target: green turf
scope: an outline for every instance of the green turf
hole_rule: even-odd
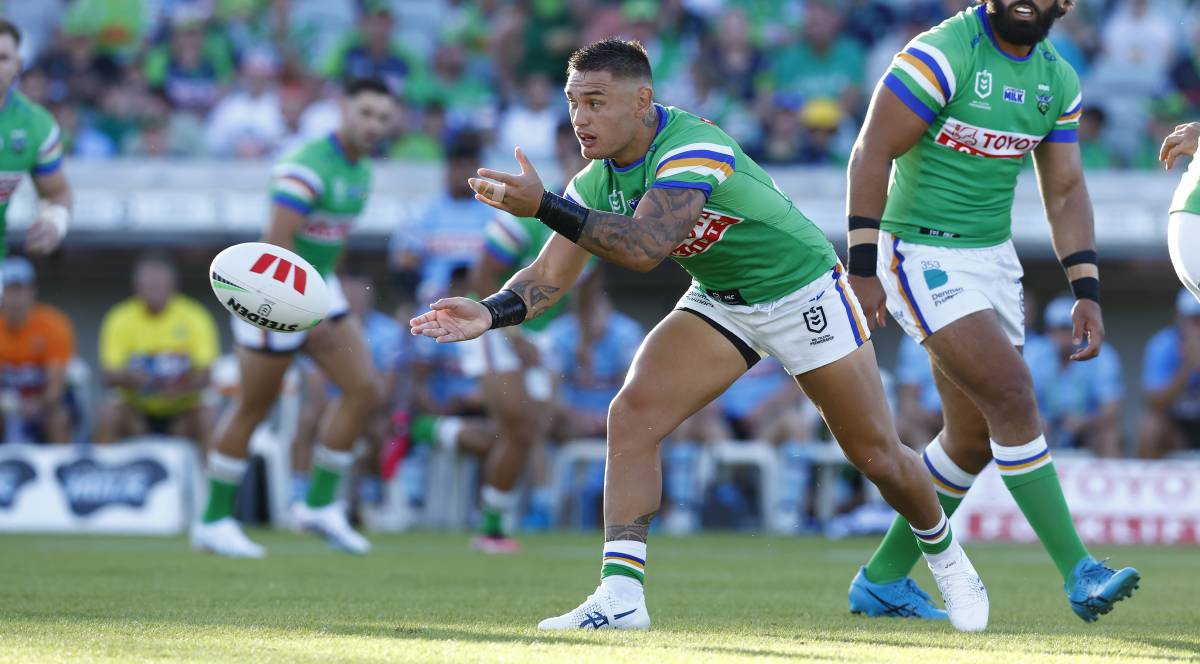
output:
[[[1036,547],[970,545],[968,549],[989,586],[992,602],[990,630],[983,635],[959,635],[945,623],[851,617],[846,608],[846,586],[875,540],[826,541],[735,535],[651,539],[648,574],[653,631],[639,634],[605,632],[540,634],[532,628],[539,619],[571,609],[595,586],[598,575],[599,536],[559,535],[525,538],[522,555],[490,558],[468,551],[466,535],[418,534],[374,538],[375,553],[357,559],[331,552],[316,538],[260,532],[252,535],[270,548],[265,561],[237,561],[190,553],[182,539],[63,536],[0,536],[0,661],[107,661],[190,660],[263,662],[336,661],[687,662],[778,660],[945,662],[1200,660],[1200,553],[1193,549],[1122,548],[1095,552],[1139,567],[1145,576],[1140,591],[1097,624],[1085,625],[1069,610],[1052,564]],[[929,574],[922,569],[917,580],[932,590]]]

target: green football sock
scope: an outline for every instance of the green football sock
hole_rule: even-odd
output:
[[[437,424],[439,419],[437,416],[421,415],[414,418],[409,430],[411,440],[413,444],[426,445],[434,444]]]
[[[516,508],[518,496],[515,492],[499,490],[489,484],[485,484],[481,489],[482,516],[481,531],[484,536],[493,537],[505,537],[504,522],[505,515],[510,513]]]
[[[313,465],[310,483],[305,502],[309,507],[318,508],[332,504],[336,498],[342,477],[348,473],[354,462],[354,454],[348,451],[333,450],[323,445],[319,445],[315,448],[313,456]]]
[[[867,564],[865,574],[868,581],[883,584],[890,583],[907,577],[915,565],[922,557],[922,550],[908,522],[902,516],[897,516],[887,533]],[[962,502],[962,497],[952,497],[939,492],[937,496],[946,515],[950,517]]]
[[[209,495],[207,505],[201,521],[207,524],[232,516],[239,484],[229,482],[213,477],[209,477]]]
[[[1089,555],[1076,530],[1063,494],[1044,436],[1040,436],[1033,441],[1022,446],[1008,447],[992,442],[992,453],[1005,485],[1054,562],[1064,580],[1068,581],[1073,570],[1080,560]]]
[[[953,535],[946,515],[944,511],[938,523],[932,528],[924,530],[913,527],[911,529],[920,551],[924,554],[934,555],[942,553],[948,549],[953,542]]]
[[[503,526],[503,515],[497,510],[486,508],[482,510],[482,517],[481,532],[484,536],[491,537],[504,537]]]

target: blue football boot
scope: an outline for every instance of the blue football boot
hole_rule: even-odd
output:
[[[1094,622],[1102,615],[1109,613],[1116,602],[1131,596],[1141,580],[1139,572],[1130,566],[1116,571],[1088,555],[1077,564],[1064,588],[1073,611],[1085,622]]]
[[[866,578],[864,565],[854,578],[849,589],[849,607],[852,614],[861,614],[871,617],[904,617],[937,620],[948,620],[947,613],[933,605],[930,595],[921,589],[912,579],[907,577],[900,580],[884,584],[873,583]]]

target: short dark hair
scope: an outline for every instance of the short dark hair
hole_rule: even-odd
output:
[[[349,78],[343,85],[343,94],[348,98],[352,98],[363,92],[372,92],[394,98],[394,94],[387,84],[382,78],[376,77]]]
[[[169,252],[163,249],[153,248],[140,253],[133,264],[134,272],[140,271],[143,268],[149,266],[159,266],[164,268],[176,278],[178,275],[178,269],[176,265],[175,260]]]
[[[652,72],[647,51],[641,43],[635,40],[625,40],[617,38],[609,38],[591,44],[573,52],[568,61],[568,72],[592,72],[607,71],[615,78],[636,79],[652,81]]]
[[[445,146],[446,159],[451,160],[468,159],[474,161],[479,161],[484,147],[484,140],[480,133],[471,129],[464,129],[455,133],[447,142]]]
[[[22,35],[20,29],[12,22],[4,18],[0,18],[0,35],[8,35],[12,37],[16,46],[20,46],[22,39]]]

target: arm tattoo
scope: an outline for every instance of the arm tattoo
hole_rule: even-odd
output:
[[[530,320],[544,313],[555,301],[554,294],[562,289],[558,287],[546,284],[538,284],[531,280],[521,280],[508,285],[508,289],[513,291],[524,300],[529,312],[526,320]]]
[[[605,541],[625,540],[641,542],[647,542],[648,529],[651,521],[656,512],[651,512],[635,519],[633,524],[609,526],[605,527]]]
[[[691,232],[699,218],[706,200],[704,193],[698,189],[672,188],[655,188],[648,191],[638,205],[637,212],[633,219],[621,214],[591,211],[578,244],[593,254],[622,266],[651,268],[666,258]]]

